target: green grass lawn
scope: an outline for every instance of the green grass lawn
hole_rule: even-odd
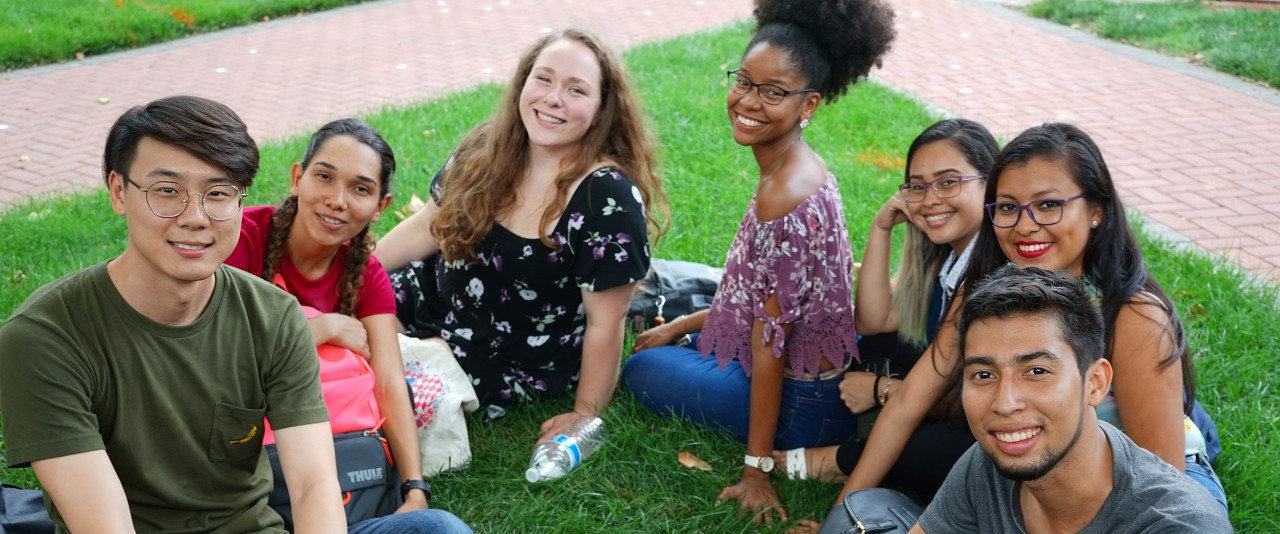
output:
[[[318,11],[371,0],[0,0],[0,64],[2,70],[73,60],[79,54],[90,56],[148,45],[279,17]]]
[[[569,398],[523,408],[497,423],[483,424],[473,417],[470,429],[475,459],[469,469],[435,478],[435,506],[455,513],[483,532],[731,532],[753,530],[749,520],[738,516],[735,504],[713,505],[716,495],[739,477],[743,446],[718,433],[657,418],[621,392],[604,416],[610,436],[608,444],[579,470],[562,480],[532,485],[522,479],[539,422],[572,406]],[[1226,448],[1217,463],[1231,501],[1233,523],[1243,532],[1280,530],[1280,474],[1273,466],[1280,453],[1280,400],[1271,385],[1280,383],[1280,375],[1273,363],[1278,347],[1273,325],[1280,321],[1275,288],[1250,285],[1244,276],[1220,262],[1175,251],[1168,246],[1145,238],[1150,263],[1184,315],[1200,372],[1200,397],[1221,427]],[[657,256],[720,264],[753,191],[756,172],[748,149],[733,144],[724,105],[725,70],[734,66],[749,36],[745,24],[632,49],[625,57],[665,148],[663,177],[672,202],[673,230],[661,241]],[[865,82],[834,106],[821,108],[805,135],[840,180],[855,254],[860,257],[871,218],[900,180],[901,158],[912,138],[935,119],[924,107],[889,89]],[[62,274],[110,258],[123,248],[125,224],[110,212],[104,191],[15,207],[0,215],[1,313],[7,316],[30,292]],[[429,179],[464,132],[492,112],[500,91],[492,85],[403,109],[390,110],[367,117],[396,148],[401,164],[393,207],[400,207],[413,192],[424,194]],[[286,190],[289,165],[302,154],[305,137],[265,145],[261,174],[249,200],[253,204],[276,203]],[[832,503],[838,487],[811,482],[776,481],[781,499],[793,518],[822,518]],[[685,449],[713,464],[711,473],[680,468],[675,457]],[[33,485],[28,470],[0,470],[0,479]],[[393,223],[388,216],[377,227],[383,234]]]
[[[1231,9],[1215,7],[1213,3],[1196,0],[1183,0],[1168,2],[1118,2],[1110,0],[1043,0],[1026,8],[1030,14],[1094,33],[1101,37],[1183,58],[1219,71],[1274,87],[1280,87],[1280,10]]]

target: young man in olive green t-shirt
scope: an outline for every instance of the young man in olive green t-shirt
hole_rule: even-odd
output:
[[[317,379],[317,361],[303,314],[291,298],[241,271],[221,266],[239,238],[241,196],[258,170],[258,150],[240,119],[226,106],[197,97],[171,97],[133,108],[120,117],[109,132],[103,166],[112,209],[127,220],[128,240],[124,253],[112,260],[71,274],[37,291],[0,327],[0,400],[10,467],[32,466],[45,491],[46,504],[61,532],[282,532],[280,517],[265,505],[272,481],[262,447],[263,416],[272,421],[299,532],[346,531],[327,418]]]

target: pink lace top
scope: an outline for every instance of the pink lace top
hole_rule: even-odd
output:
[[[787,357],[791,370],[797,375],[818,376],[822,358],[840,368],[858,356],[852,302],[852,257],[839,190],[834,176],[829,173],[825,185],[783,217],[768,222],[756,219],[756,198],[752,199],[725,260],[725,273],[708,314],[698,344],[704,357],[714,353],[721,368],[738,358],[747,376],[752,372],[751,331],[755,320],[764,322],[763,342],[771,347],[774,357]],[[782,313],[774,319],[765,312],[764,303],[776,293]],[[782,326],[792,324],[790,336],[785,336]]]

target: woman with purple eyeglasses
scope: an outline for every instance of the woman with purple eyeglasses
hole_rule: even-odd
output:
[[[855,317],[863,363],[889,361],[889,369],[877,364],[874,371],[849,371],[842,380],[839,393],[850,411],[860,415],[882,406],[903,388],[904,375],[933,341],[939,325],[962,280],[984,214],[983,203],[986,175],[998,152],[997,141],[983,125],[967,119],[956,118],[939,121],[925,129],[908,148],[903,183],[874,216],[858,276]],[[943,417],[929,417],[921,424],[884,480],[886,484],[909,489],[925,500],[931,499],[958,458],[973,444],[973,438],[962,420],[953,425]],[[792,478],[842,481],[851,473],[862,453],[865,441],[855,437],[838,446],[775,451],[774,457],[780,469]],[[906,232],[899,266],[891,279],[890,262],[893,227],[903,223]]]
[[[1180,321],[1169,297],[1144,264],[1140,248],[1098,147],[1087,134],[1070,124],[1050,123],[1024,131],[1000,153],[988,175],[985,203],[987,213],[977,237],[965,281],[948,317],[963,300],[963,290],[1007,263],[1066,271],[1084,279],[1101,309],[1108,329],[1107,357],[1115,368],[1111,396],[1098,407],[1099,418],[1121,427],[1132,440],[1201,483],[1225,510],[1227,501],[1220,482],[1209,464],[1217,445],[1216,427],[1195,401],[1194,373]],[[958,404],[948,393],[957,382],[954,326],[948,321],[943,324],[927,358],[921,358],[879,417],[862,456],[840,495],[878,485],[913,431],[935,403]]]

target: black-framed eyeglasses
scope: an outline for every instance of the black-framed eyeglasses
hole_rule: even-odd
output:
[[[145,189],[133,181],[124,173],[119,173],[125,182],[132,185],[143,193],[150,211],[159,218],[175,218],[181,215],[188,206],[190,196],[194,195],[200,198],[199,204],[211,220],[222,221],[231,219],[240,213],[242,206],[242,199],[248,195],[232,184],[215,184],[202,193],[191,193],[181,184],[170,181],[157,181]]]
[[[980,179],[985,179],[986,175],[973,175],[969,176],[952,176],[940,178],[931,181],[906,183],[899,186],[900,195],[905,202],[913,203],[923,201],[928,191],[932,190],[935,196],[940,199],[954,197],[961,192],[963,182]]]
[[[760,100],[766,104],[773,105],[781,104],[786,97],[793,94],[813,92],[817,89],[809,88],[788,91],[774,84],[757,84],[740,74],[740,69],[727,71],[731,90],[736,94],[745,95],[754,87]]]
[[[998,228],[1011,228],[1018,224],[1021,214],[1025,211],[1037,225],[1044,226],[1054,225],[1061,221],[1065,206],[1068,202],[1085,197],[1084,193],[1064,199],[1039,199],[1023,205],[1010,202],[999,202],[986,204],[987,213],[994,226]]]

